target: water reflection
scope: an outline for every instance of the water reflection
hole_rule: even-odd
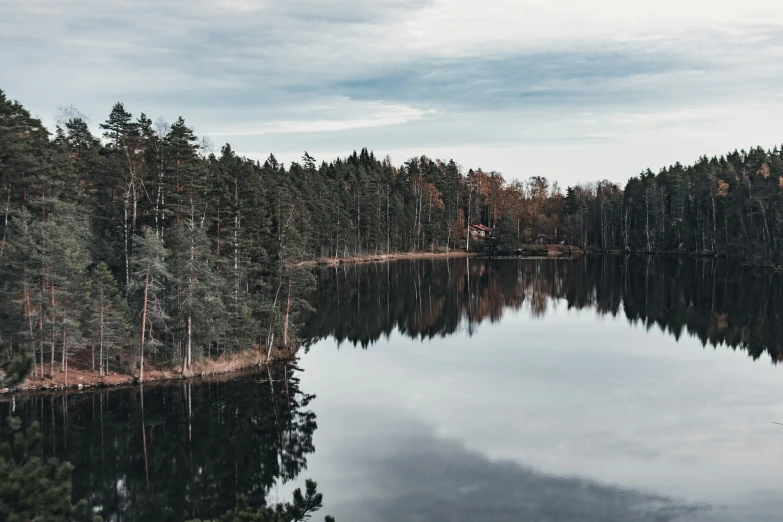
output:
[[[457,442],[440,438],[414,423],[410,432],[383,439],[386,444],[375,446],[373,452],[344,455],[352,468],[375,470],[372,479],[374,490],[364,492],[363,496],[335,508],[343,520],[370,522],[413,520],[467,522],[485,520],[496,522],[544,521],[623,522],[668,522],[678,520],[693,520],[696,516],[713,512],[711,506],[602,483],[588,478],[551,475],[516,462],[491,460]]]
[[[287,367],[259,375],[247,376],[227,382],[184,383],[179,385],[22,399],[16,399],[15,414],[27,422],[39,421],[43,427],[45,455],[69,460],[74,465],[73,488],[75,498],[85,498],[106,521],[177,520],[199,517],[213,517],[233,507],[237,494],[244,494],[255,505],[263,502],[272,485],[296,478],[307,465],[307,456],[314,451],[312,439],[316,426],[315,414],[307,408],[314,396],[302,393],[294,369]],[[9,414],[10,403],[0,403],[0,420]]]
[[[779,418],[779,369],[727,353],[704,353],[672,340],[687,332],[712,345],[728,344],[757,358],[766,352],[777,362],[781,345],[781,276],[719,260],[609,256],[569,260],[432,260],[320,269],[314,307],[303,329],[307,342],[326,339],[301,359],[304,375],[287,366],[264,374],[146,388],[16,399],[16,403],[0,403],[0,423],[13,408],[24,421],[42,423],[45,457],[53,455],[74,463],[74,496],[88,500],[107,521],[181,520],[216,516],[230,508],[239,492],[258,505],[272,493],[284,498],[306,477],[316,479],[325,498],[325,510],[342,522],[400,520],[583,520],[588,521],[775,520],[780,510],[780,429],[768,422]],[[592,314],[570,314],[563,308],[592,310],[664,330],[667,334],[648,335],[621,319],[603,322]],[[335,351],[333,338],[366,347],[380,339],[384,349]],[[501,328],[478,327],[483,323],[497,322],[506,314]],[[320,392],[317,404],[304,390]]]
[[[593,308],[602,314],[623,314],[631,322],[657,326],[678,338],[685,332],[698,337],[704,345],[726,345],[744,350],[756,360],[766,351],[776,363],[783,355],[783,309],[774,305],[783,301],[783,278],[777,273],[745,267],[731,260],[651,256],[587,256],[577,260],[489,260],[473,259],[427,260],[330,268],[318,270],[318,288],[314,298],[315,311],[305,324],[304,333],[307,343],[330,337],[365,347],[396,330],[413,338],[429,338],[452,334],[464,327],[470,334],[482,321],[498,321],[505,311],[527,307],[533,316],[543,316],[552,300],[566,300],[568,308]]]

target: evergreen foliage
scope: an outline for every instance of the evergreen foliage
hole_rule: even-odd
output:
[[[23,431],[19,419],[8,417],[11,442],[0,442],[0,520],[12,522],[41,521],[39,522],[100,521],[100,517],[90,517],[87,503],[84,499],[73,505],[71,501],[72,484],[71,479],[73,468],[69,463],[60,463],[55,457],[44,461],[41,457],[41,436],[39,424],[35,423]]]
[[[144,113],[136,118],[121,102],[114,105],[97,138],[83,118],[73,117],[59,125],[53,136],[27,110],[0,91],[0,336],[11,346],[25,346],[35,355],[34,376],[67,371],[70,360],[96,369],[143,373],[144,356],[158,365],[181,365],[186,374],[195,359],[246,350],[295,345],[314,281],[307,261],[413,251],[434,252],[476,248],[467,230],[478,223],[494,229],[499,249],[510,251],[532,241],[567,242],[589,249],[729,255],[764,264],[783,265],[783,152],[758,148],[700,161],[690,167],[676,164],[655,174],[648,170],[621,187],[607,181],[562,189],[542,176],[508,183],[500,173],[471,168],[466,174],[455,162],[413,157],[398,167],[365,149],[330,162],[320,162],[306,151],[300,161],[284,166],[271,154],[264,163],[240,157],[226,144],[216,156],[202,149],[199,138],[182,117],[171,125],[154,124]]]
[[[0,341],[0,388],[13,388],[22,383],[33,369],[34,359],[32,355],[25,350],[12,356],[4,342]]]
[[[86,310],[87,316],[84,322],[86,329],[85,336],[87,344],[91,347],[91,369],[95,370],[96,354],[99,374],[103,377],[110,368],[109,361],[119,359],[123,355],[122,349],[130,343],[132,329],[129,318],[130,312],[126,301],[122,296],[118,288],[117,284],[105,262],[101,261],[93,269],[88,285],[86,299],[89,305]]]
[[[655,174],[648,170],[629,180],[624,188],[607,181],[576,187],[568,191],[563,226],[563,236],[580,245],[593,249],[731,256],[760,264],[782,265],[783,256],[783,152],[777,147],[768,151],[761,148],[733,152],[719,158],[702,157],[694,165],[686,166],[677,163]]]

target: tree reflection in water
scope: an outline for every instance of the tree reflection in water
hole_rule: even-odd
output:
[[[698,337],[704,345],[725,345],[744,350],[756,360],[766,351],[775,363],[780,359],[783,340],[783,308],[774,305],[783,301],[783,274],[743,266],[731,260],[636,255],[618,256],[588,256],[578,259],[463,259],[406,261],[325,268],[318,271],[318,288],[313,298],[315,312],[308,318],[303,333],[308,344],[329,336],[364,347],[395,330],[413,338],[429,338],[449,335],[464,327],[470,333],[484,321],[497,322],[506,310],[519,310],[525,305],[533,316],[543,316],[552,302],[564,300],[570,309],[594,309],[601,314],[624,315],[630,322],[659,327],[678,338],[685,332]]]
[[[316,425],[315,414],[307,408],[314,396],[302,393],[294,368],[287,366],[260,374],[235,378],[230,382],[183,383],[178,386],[162,386],[32,398],[17,401],[15,414],[27,422],[40,421],[44,431],[44,457],[53,455],[74,465],[73,488],[75,498],[85,498],[106,521],[173,520],[214,517],[233,507],[238,494],[244,494],[253,505],[261,505],[273,485],[294,479],[306,468],[307,456],[314,451],[312,440]],[[8,415],[9,403],[0,403],[0,419]]]

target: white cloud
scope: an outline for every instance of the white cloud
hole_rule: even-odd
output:
[[[243,136],[259,136],[283,133],[303,133],[336,132],[349,130],[402,124],[423,118],[427,114],[436,114],[431,110],[426,111],[404,105],[392,104],[381,102],[357,102],[344,98],[324,106],[312,106],[298,109],[300,120],[282,120],[267,122],[259,122],[248,125],[240,124],[245,130],[216,130],[209,133],[222,137]],[[320,119],[325,114],[331,114],[331,119]]]
[[[549,46],[557,42],[592,39],[654,39],[674,36],[686,30],[730,27],[740,24],[783,24],[783,11],[775,0],[750,0],[742,2],[716,2],[712,0],[661,0],[653,2],[618,0],[604,0],[588,2],[580,0],[554,0],[547,2],[536,0],[521,0],[510,2],[479,0],[438,0],[415,19],[407,21],[403,38],[419,48],[427,48],[455,52],[469,52],[479,46],[483,51],[516,45]]]
[[[6,65],[0,88],[51,123],[58,107],[73,104],[99,123],[115,101],[124,101],[130,110],[172,120],[181,115],[198,130],[259,156],[299,157],[303,151],[346,154],[363,146],[391,152],[399,163],[412,154],[448,155],[467,167],[479,165],[518,177],[542,171],[564,183],[604,177],[620,181],[645,168],[757,144],[771,145],[782,139],[771,115],[783,109],[783,45],[783,12],[775,1],[718,2],[702,0],[660,0],[655,2],[599,1],[382,0],[378,1],[261,0],[199,1],[174,0],[102,1],[5,0],[0,28],[0,57]]]

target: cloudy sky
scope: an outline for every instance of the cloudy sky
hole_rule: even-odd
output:
[[[94,127],[106,118],[114,102],[121,100],[131,112],[172,121],[179,115],[218,147],[226,141],[246,156],[264,158],[271,152],[287,163],[300,157],[305,149],[319,160],[342,156],[365,145],[399,164],[414,154],[453,159],[463,166],[501,171],[508,179],[544,174],[564,184],[601,179],[622,181],[644,169],[757,145],[770,147],[783,142],[783,11],[776,0],[661,0],[642,2],[623,0],[328,0],[0,0],[0,88],[52,126],[59,107],[72,105],[89,116]]]

